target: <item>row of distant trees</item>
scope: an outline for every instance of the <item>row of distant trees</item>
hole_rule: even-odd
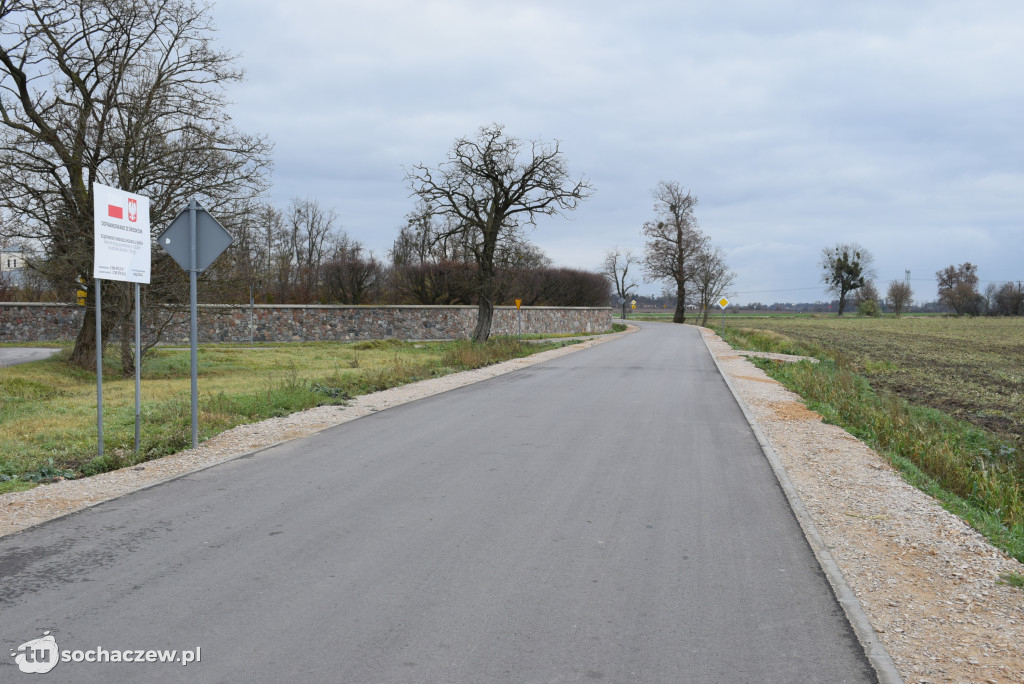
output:
[[[268,206],[237,225],[234,245],[214,265],[204,279],[203,299],[225,303],[253,300],[260,303],[391,304],[480,304],[480,269],[466,234],[443,235],[443,225],[422,205],[409,215],[384,258],[379,258],[342,230],[335,210],[322,208],[315,199],[294,200],[286,212]],[[501,306],[519,298],[526,306],[606,306],[609,299],[609,284],[601,274],[578,269],[554,267],[542,250],[518,233],[505,236],[495,251],[492,302]]]
[[[936,272],[938,302],[958,316],[967,315],[1024,315],[1024,288],[1022,282],[989,283],[983,293],[979,289],[978,266],[969,262],[951,265]],[[873,274],[873,257],[869,251],[857,244],[841,243],[823,249],[819,263],[825,288],[838,297],[838,315],[842,317],[848,301],[852,301],[858,312],[867,315],[878,315],[883,300],[871,278]],[[893,280],[888,285],[885,300],[890,310],[899,315],[912,305],[914,293],[908,281]]]

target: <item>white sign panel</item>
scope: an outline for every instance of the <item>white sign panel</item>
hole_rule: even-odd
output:
[[[104,185],[93,183],[94,201],[94,278],[142,283],[149,284],[151,266],[150,207],[148,198]]]

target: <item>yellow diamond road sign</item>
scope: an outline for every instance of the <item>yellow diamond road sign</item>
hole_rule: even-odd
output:
[[[724,297],[718,301],[718,305],[723,309],[724,309],[728,306],[729,302],[729,300]]]

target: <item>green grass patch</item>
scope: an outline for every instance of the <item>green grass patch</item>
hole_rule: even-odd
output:
[[[997,584],[1002,584],[1024,589],[1024,577],[1020,574],[1011,572],[1001,575]]]
[[[747,328],[743,327],[727,327],[725,331],[725,340],[735,348],[746,349],[766,352],[817,357],[823,354],[823,350],[817,344],[806,342],[799,342],[784,334],[769,330]]]
[[[142,423],[140,451],[134,452],[134,379],[120,376],[116,349],[110,347],[104,357],[104,457],[96,455],[96,374],[67,364],[67,352],[46,360],[0,369],[0,493],[21,490],[55,479],[81,477],[132,465],[186,449],[191,445],[190,354],[188,349],[158,347],[146,354],[142,370]],[[328,404],[341,404],[354,396],[536,353],[572,343],[560,341],[521,344],[510,337],[479,344],[468,342],[410,342],[383,340],[352,343],[301,343],[247,348],[227,345],[208,345],[199,349],[199,433],[202,441],[234,426]]]

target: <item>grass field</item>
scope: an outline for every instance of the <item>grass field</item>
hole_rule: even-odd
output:
[[[78,477],[130,465],[188,448],[191,442],[190,357],[189,349],[153,348],[145,357],[142,372],[142,431],[140,453],[134,453],[134,377],[122,378],[116,349],[111,346],[104,358],[104,458],[97,455],[95,373],[68,365],[69,349],[48,360],[0,369],[0,492],[25,489],[59,477]],[[530,354],[572,343],[562,341],[519,343],[512,339],[493,339],[484,345],[461,342],[405,342],[390,340],[350,343],[299,343],[245,347],[234,345],[210,345],[199,348],[200,440],[238,425],[321,405],[342,403],[349,397]]]
[[[828,318],[780,318],[728,321],[725,338],[736,348],[810,355],[824,360],[819,364],[758,362],[766,371],[805,398],[810,408],[820,412],[826,421],[840,425],[888,457],[910,481],[934,496],[1012,555],[1024,561],[1024,345],[1024,319],[891,318],[832,317]]]
[[[931,407],[1020,443],[1024,434],[1024,318],[947,318],[925,317],[882,318],[864,317],[774,318],[727,320],[727,327],[766,330],[781,334],[807,349],[845,356],[855,371],[866,376],[874,387],[890,391],[913,403]]]

